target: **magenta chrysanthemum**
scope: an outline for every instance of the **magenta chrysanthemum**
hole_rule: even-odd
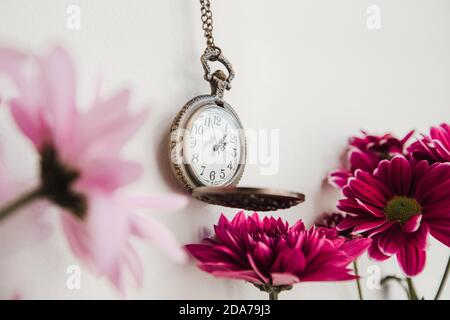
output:
[[[406,136],[401,139],[397,138],[391,134],[385,134],[381,136],[371,135],[368,134],[364,131],[362,131],[364,137],[351,137],[349,140],[349,148],[346,161],[344,168],[336,170],[330,173],[328,179],[331,184],[339,188],[343,188],[347,183],[349,178],[353,176],[356,170],[360,169],[364,171],[371,172],[376,168],[379,162],[386,159],[390,159],[396,155],[402,155],[404,152],[404,147],[406,143],[415,131],[410,131]]]
[[[307,230],[301,220],[291,227],[280,218],[266,217],[261,221],[257,213],[247,217],[240,211],[230,223],[223,214],[215,228],[215,238],[205,239],[205,244],[191,244],[186,246],[187,250],[199,261],[199,268],[215,276],[246,280],[267,291],[273,288],[286,287],[298,282],[309,281],[331,281],[350,280],[356,278],[347,266],[368,248],[371,239],[348,240],[340,237],[332,230],[325,232],[324,228],[312,228]]]
[[[417,162],[409,161],[404,156],[397,156],[390,160],[382,160],[373,173],[357,170],[354,178],[350,179],[343,191],[345,199],[339,201],[338,208],[348,214],[344,220],[337,226],[339,230],[351,229],[353,232],[374,239],[368,251],[370,256],[378,260],[384,260],[395,254],[404,273],[409,276],[415,276],[423,270],[426,258],[426,241],[428,233],[446,245],[450,247],[450,163],[438,163],[431,165],[424,161]]]
[[[429,136],[424,135],[421,139],[413,143],[408,149],[408,151],[414,159],[419,160],[426,160],[430,163],[439,162],[450,162],[450,125],[444,123],[437,127],[431,127]]]

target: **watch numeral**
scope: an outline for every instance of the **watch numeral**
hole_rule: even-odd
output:
[[[207,167],[203,165],[201,166],[202,170],[200,174],[201,175],[203,175],[206,168]]]
[[[194,135],[203,135],[204,129],[205,128],[201,125],[194,124],[193,127],[192,132],[193,130]]]
[[[222,118],[219,116],[215,115],[214,118],[214,125],[216,126],[220,126],[220,125]]]
[[[211,171],[210,174],[210,180],[212,181],[216,180],[215,179],[216,174],[215,171]]]
[[[192,163],[194,163],[194,164],[199,162],[199,155],[200,154],[196,153],[194,155],[193,153],[192,159]]]
[[[225,177],[225,169],[221,169],[220,176],[219,175],[220,179],[224,179]]]
[[[232,162],[230,162],[227,167],[228,169],[232,170],[233,169]]]

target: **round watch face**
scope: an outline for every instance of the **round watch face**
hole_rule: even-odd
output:
[[[223,185],[232,179],[237,170],[240,158],[241,148],[241,143],[239,138],[240,132],[240,127],[235,117],[222,107],[212,105],[201,109],[193,115],[190,126],[187,129],[189,133],[188,138],[184,142],[184,157],[185,163],[190,164],[190,169],[197,179],[203,184],[207,186],[212,186]]]
[[[223,186],[237,183],[242,173],[245,160],[245,139],[243,129],[238,117],[231,107],[223,101],[217,101],[217,97],[207,96],[201,96],[188,103],[178,120],[177,134],[175,136],[175,145],[173,142],[171,147],[178,151],[178,163],[175,171],[181,175],[182,182],[187,183],[190,189],[201,186]]]

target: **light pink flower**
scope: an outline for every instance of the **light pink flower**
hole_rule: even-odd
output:
[[[266,217],[261,221],[257,213],[247,217],[240,211],[230,223],[223,214],[215,228],[215,237],[206,239],[204,244],[190,244],[185,247],[199,262],[199,268],[215,276],[249,281],[262,290],[270,292],[274,290],[278,292],[287,289],[295,283],[309,281],[333,281],[350,280],[356,278],[347,266],[366,250],[370,243],[371,239],[360,239],[350,240],[337,236],[336,230],[312,227],[308,231],[300,219],[292,228],[280,218]]]
[[[117,191],[136,180],[141,174],[140,164],[123,159],[120,154],[122,148],[147,118],[147,110],[132,116],[128,111],[129,91],[124,90],[106,99],[95,97],[93,105],[84,114],[77,108],[75,71],[71,60],[65,50],[57,48],[44,57],[35,56],[30,57],[19,51],[2,48],[0,52],[0,70],[12,79],[18,90],[18,96],[9,101],[12,114],[17,125],[33,144],[40,156],[41,196],[65,210],[61,221],[73,252],[91,267],[99,276],[106,275],[119,290],[124,288],[124,271],[129,270],[137,283],[141,283],[142,271],[137,255],[128,241],[131,235],[152,240],[163,246],[173,258],[182,262],[186,257],[172,235],[166,228],[149,217],[135,213],[136,206],[163,207],[179,208],[186,203],[186,198],[177,196],[157,197],[129,197]],[[25,63],[31,63],[35,68],[31,74]]]

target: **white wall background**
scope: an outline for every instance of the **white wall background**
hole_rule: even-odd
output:
[[[276,176],[262,176],[257,165],[247,167],[241,185],[277,187],[303,192],[307,195],[307,202],[295,208],[275,213],[293,222],[301,217],[310,225],[321,211],[333,209],[338,193],[322,183],[328,171],[336,167],[347,138],[362,128],[376,132],[392,131],[401,135],[414,128],[424,131],[431,125],[450,120],[450,1],[446,0],[281,0],[215,0],[213,4],[216,42],[233,64],[237,75],[226,98],[235,108],[247,128],[280,129],[280,170]],[[86,105],[92,96],[97,75],[102,74],[106,92],[130,85],[133,89],[135,110],[148,101],[152,110],[150,119],[126,149],[126,155],[146,164],[145,176],[131,189],[155,193],[165,193],[177,190],[168,169],[165,135],[174,115],[189,98],[210,90],[203,79],[199,57],[204,48],[198,0],[39,0],[0,0],[0,45],[11,45],[42,52],[55,44],[62,44],[69,48],[77,62],[80,101]],[[57,213],[47,215],[54,229],[51,238],[38,241],[20,226],[19,217],[0,227],[0,298],[7,298],[18,290],[24,298],[120,298],[107,281],[94,278],[84,268],[81,291],[70,291],[65,286],[67,265],[79,263],[71,253],[58,225]],[[266,298],[265,294],[242,282],[219,280],[196,269],[194,263],[184,266],[175,265],[153,245],[136,242],[146,270],[143,289],[129,291],[128,297],[140,299],[241,299]],[[193,200],[187,209],[173,213],[153,213],[173,230],[181,243],[197,242],[204,227],[211,228],[222,211],[231,217],[237,210],[210,206]],[[6,157],[16,175],[29,179],[34,176],[36,159],[29,144],[18,134],[5,108],[0,109],[0,137]],[[355,284],[351,283],[305,283],[280,296],[285,299],[356,299]],[[427,269],[415,280],[419,293],[431,299],[437,287],[450,250],[435,241],[430,241]],[[81,30],[66,29],[66,9],[71,3],[81,7]],[[374,4],[381,8],[381,30],[368,30],[366,8]],[[390,291],[370,290],[364,285],[367,298],[404,298],[403,292],[393,285]],[[399,272],[395,260],[380,264],[383,274]],[[364,258],[360,267],[363,273],[372,262]],[[443,297],[450,298],[448,287]]]

